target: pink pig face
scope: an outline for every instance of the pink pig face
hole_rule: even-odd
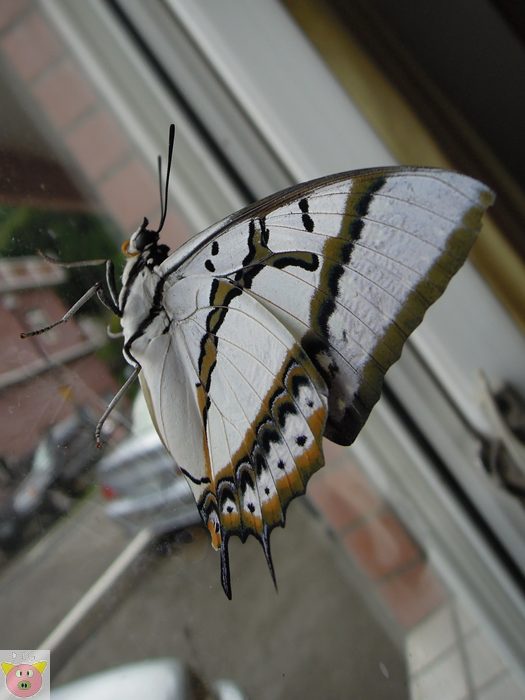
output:
[[[25,698],[34,696],[40,689],[42,685],[42,673],[35,665],[27,664],[20,664],[12,666],[6,674],[6,685],[11,694],[17,697]],[[38,665],[41,666],[40,662]]]

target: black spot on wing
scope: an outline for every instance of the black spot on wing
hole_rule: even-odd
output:
[[[277,443],[281,442],[281,436],[274,426],[273,421],[266,421],[258,430],[257,439],[266,454],[270,452],[271,443]]]
[[[326,383],[327,387],[330,388],[332,383],[333,378],[337,372],[337,367],[331,357],[329,344],[325,337],[310,331],[305,334],[301,341],[301,345],[308,356],[314,363],[314,364]]]
[[[296,406],[293,402],[289,401],[283,401],[277,405],[277,417],[280,427],[284,428],[288,416],[297,414],[297,410]]]
[[[314,223],[312,219],[308,213],[309,211],[309,203],[307,198],[302,198],[298,203],[300,209],[302,213],[302,222],[304,227],[307,232],[312,232],[314,229]]]
[[[310,215],[306,213],[302,215],[302,222],[304,227],[306,231],[310,233],[313,232],[314,228],[314,224],[313,220],[310,216]]]
[[[266,225],[266,221],[265,217],[259,219],[259,223],[261,234],[261,242],[264,247],[268,247],[269,237],[269,233],[270,233],[268,228]]]
[[[313,253],[304,253],[299,255],[287,254],[276,254],[266,262],[277,269],[283,269],[290,266],[299,267],[308,271],[316,271],[319,266],[319,257]]]
[[[318,304],[315,319],[316,333],[307,332],[302,340],[303,347],[325,380],[329,389],[339,368],[331,355],[329,340],[331,336],[329,326],[330,319],[336,308],[336,300],[340,293],[340,285],[344,272],[344,266],[350,263],[356,242],[361,238],[364,224],[363,219],[367,214],[374,196],[384,185],[387,180],[383,177],[378,177],[371,182],[366,191],[351,203],[351,212],[353,216],[347,228],[341,230],[340,235],[341,240],[340,257],[341,264],[325,263],[321,271],[321,278],[330,295],[325,298],[319,296],[316,300]],[[299,205],[304,217],[308,210],[307,203],[302,200]]]
[[[260,477],[263,471],[267,470],[267,465],[263,455],[259,450],[255,449],[252,453],[251,458],[254,464],[256,476]]]
[[[234,494],[235,485],[234,480],[230,477],[224,477],[218,481],[216,485],[216,490],[219,496],[219,502],[221,506],[228,500],[235,502],[235,492]]]
[[[185,468],[180,467],[181,472],[189,479],[194,483],[198,485],[203,484],[209,484],[211,480],[207,477],[198,478],[194,477],[191,473],[184,469]]]
[[[360,197],[355,207],[355,211],[358,217],[364,217],[368,212],[369,207],[375,193],[385,185],[386,181],[386,177],[379,177],[372,182],[367,191],[362,197]]]
[[[358,240],[360,237],[364,224],[362,217],[357,219],[352,219],[348,227],[348,234],[351,240]]]
[[[248,246],[248,252],[242,262],[242,268],[237,271],[234,277],[235,281],[245,288],[250,288],[253,280],[264,267],[264,263],[258,262],[269,256],[271,252],[267,246],[269,238],[269,232],[266,226],[265,217],[258,219],[258,228],[254,219],[250,220],[248,226],[248,236],[247,240]]]
[[[219,341],[218,332],[228,312],[230,302],[237,296],[243,293],[238,287],[232,286],[225,294],[221,288],[219,279],[214,279],[210,288],[209,303],[212,308],[206,318],[206,331],[202,336],[200,342],[200,351],[198,361],[198,371],[201,382],[198,386],[203,386],[206,393],[209,392],[212,375],[216,365],[216,352]],[[202,417],[205,426],[207,421],[207,414],[211,403],[208,395]]]
[[[245,467],[240,473],[239,482],[240,480],[240,488],[243,495],[244,495],[247,489],[255,490],[255,485],[251,473]]]
[[[292,377],[291,385],[293,394],[296,398],[298,396],[301,386],[308,386],[309,382],[308,378],[304,375],[300,374],[297,374]]]
[[[327,280],[328,288],[330,292],[333,297],[337,297],[339,290],[339,284],[340,280],[344,273],[344,268],[340,265],[333,265],[329,272]]]

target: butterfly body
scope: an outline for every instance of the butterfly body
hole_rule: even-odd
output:
[[[118,302],[124,336],[124,356],[137,368],[156,430],[187,478],[215,548],[221,551],[222,582],[227,595],[231,596],[227,541],[233,533],[244,540],[250,533],[260,540],[273,575],[269,539],[273,527],[284,524],[287,505],[294,496],[304,493],[309,477],[323,465],[322,435],[344,445],[353,442],[380,394],[383,375],[399,356],[404,342],[463,262],[479,228],[482,213],[492,200],[492,194],[479,182],[451,172],[419,168],[386,168],[339,174],[294,187],[254,204],[211,227],[170,255],[145,222],[123,247],[128,258]]]

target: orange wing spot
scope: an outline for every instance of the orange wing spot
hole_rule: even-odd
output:
[[[282,522],[283,516],[279,495],[276,493],[267,500],[263,502],[261,508],[264,522],[272,526]]]
[[[248,530],[260,534],[262,533],[264,524],[263,519],[259,516],[254,515],[254,514],[247,510],[243,509],[242,512],[242,516],[244,527]]]
[[[279,495],[280,501],[286,509],[286,506],[293,497],[294,494],[291,488],[290,483],[288,477],[286,473],[281,477],[276,479],[274,474],[275,484],[276,488]]]
[[[324,465],[324,456],[322,451],[316,442],[313,442],[311,446],[295,459],[297,468],[305,483],[310,477],[314,473]]]
[[[221,515],[221,523],[225,531],[239,531],[241,527],[241,521],[239,513],[234,513],[230,514],[222,512]]]
[[[215,523],[208,519],[207,526],[210,533],[212,546],[215,550],[219,550],[222,542],[222,539],[220,529],[217,532],[216,528]]]
[[[297,468],[296,468],[291,472],[287,472],[288,482],[293,494],[298,495],[303,494],[305,490],[306,479],[305,478],[304,485]]]
[[[307,418],[307,422],[313,434],[318,441],[321,441],[322,436],[324,431],[326,420],[326,409],[323,405],[315,411]]]

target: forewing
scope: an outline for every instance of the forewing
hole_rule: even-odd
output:
[[[385,372],[399,357],[404,341],[420,322],[427,308],[440,296],[452,276],[463,263],[479,229],[482,212],[492,203],[492,193],[474,179],[446,171],[418,168],[386,168],[342,174],[307,183],[275,195],[249,207],[206,232],[163,264],[168,275],[178,267],[183,275],[211,274],[227,278],[232,284],[258,300],[285,325],[310,358],[329,389],[329,410],[325,434],[340,445],[352,443],[379,397]]]
[[[321,444],[327,413],[327,389],[324,381],[293,334],[254,296],[228,280],[197,276],[182,279],[166,285],[163,304],[172,321],[167,332],[151,341],[141,360],[143,381],[157,428],[165,445],[184,472],[194,493],[202,517],[210,532],[213,546],[221,551],[222,581],[226,593],[231,596],[227,547],[229,538],[233,533],[244,539],[251,533],[261,541],[272,573],[269,538],[272,527],[283,525],[287,505],[294,496],[304,493],[307,480],[323,463]]]

